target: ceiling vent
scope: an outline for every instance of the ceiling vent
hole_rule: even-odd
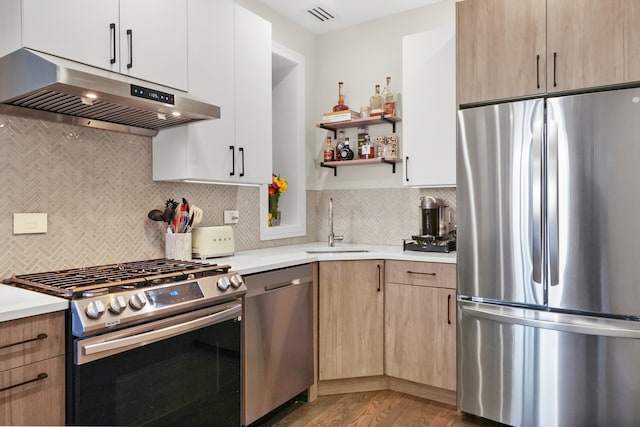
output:
[[[335,14],[326,7],[324,6],[317,6],[307,10],[308,13],[321,22],[326,22],[335,19]]]

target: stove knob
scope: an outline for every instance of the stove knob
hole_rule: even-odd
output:
[[[127,305],[125,298],[122,296],[116,296],[110,301],[109,308],[110,311],[115,314],[119,314],[121,313],[126,309]]]
[[[230,284],[229,279],[225,276],[223,276],[219,278],[217,284],[218,289],[219,289],[224,292],[225,291],[227,290]]]
[[[105,307],[103,303],[99,300],[97,300],[89,303],[86,308],[85,312],[88,317],[92,319],[97,319],[101,317],[104,313],[105,311]]]
[[[231,286],[235,289],[239,288],[243,283],[243,279],[242,278],[239,274],[235,274],[235,275],[231,277],[230,282],[231,282]]]
[[[147,303],[147,300],[144,293],[143,292],[139,292],[134,295],[130,298],[129,305],[135,310],[139,310],[143,308]]]

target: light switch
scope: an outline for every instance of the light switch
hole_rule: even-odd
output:
[[[13,213],[13,235],[24,234],[32,234],[47,233],[47,213]]]
[[[224,210],[224,216],[223,223],[226,224],[234,224],[238,223],[239,219],[239,211],[237,210]]]

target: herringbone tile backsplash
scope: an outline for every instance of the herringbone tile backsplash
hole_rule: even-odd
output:
[[[447,189],[431,190],[406,189],[307,191],[307,237],[265,241],[259,241],[259,191],[258,187],[152,182],[152,154],[150,138],[0,114],[0,180],[3,184],[0,200],[3,211],[0,215],[0,238],[4,245],[0,260],[0,279],[17,274],[164,257],[164,231],[162,224],[148,219],[147,214],[150,209],[161,209],[166,198],[184,198],[205,210],[202,225],[221,225],[224,209],[239,209],[241,221],[234,227],[237,251],[326,240],[328,198],[334,197],[336,219],[335,232],[344,235],[347,242],[401,245],[401,240],[417,232],[419,227],[419,196],[428,194],[443,198],[455,209],[455,190]],[[13,212],[46,212],[48,216],[48,233],[33,235],[13,235]]]

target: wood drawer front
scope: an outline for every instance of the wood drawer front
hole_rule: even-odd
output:
[[[385,265],[386,277],[386,282],[444,288],[456,289],[456,264],[423,262],[403,261],[387,261]]]
[[[20,319],[0,323],[0,372],[56,356],[64,354],[64,340],[65,318],[63,311],[51,313]],[[45,339],[42,334],[46,335]]]
[[[0,372],[0,389],[17,385],[6,390],[0,391],[0,425],[64,425],[65,419],[65,407],[64,403],[65,395],[64,355],[55,357],[17,368]],[[46,374],[45,378],[32,381],[40,375]]]

